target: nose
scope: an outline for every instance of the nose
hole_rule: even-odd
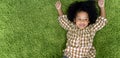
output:
[[[84,23],[84,21],[81,21],[81,23]]]
[[[82,23],[86,22],[84,21],[86,20],[81,20]]]

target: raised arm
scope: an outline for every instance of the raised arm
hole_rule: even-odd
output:
[[[92,25],[90,26],[92,26],[91,29],[96,32],[97,31],[101,29],[106,25],[107,21],[106,17],[105,8],[104,3],[105,5],[105,0],[98,0],[98,5],[100,9],[100,15],[97,19],[95,23]]]
[[[72,22],[68,20],[67,15],[64,15],[61,7],[62,5],[60,1],[60,0],[56,2],[55,6],[57,10],[58,14],[58,20],[61,26],[66,30],[70,30],[73,24]]]
[[[55,6],[57,10],[59,16],[62,16],[63,14],[62,7],[61,9],[62,4],[61,4],[60,0],[56,2]]]
[[[106,17],[106,14],[104,4],[105,4],[105,0],[98,0],[98,4],[100,8],[100,16],[105,17]]]

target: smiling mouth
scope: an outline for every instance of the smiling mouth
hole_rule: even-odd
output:
[[[85,24],[79,24],[80,27],[85,27]]]

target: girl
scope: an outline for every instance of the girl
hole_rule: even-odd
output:
[[[94,2],[96,1],[92,1],[76,2],[72,3],[69,7],[67,13],[67,15],[64,15],[61,8],[61,2],[59,1],[57,1],[55,5],[59,15],[58,19],[61,26],[66,30],[67,30],[67,41],[65,50],[63,50],[64,52],[64,57],[62,58],[95,58],[96,52],[96,51],[93,45],[93,39],[97,31],[101,29],[106,25],[107,21],[108,20],[104,17],[106,16],[105,13],[104,2],[106,1],[102,0],[98,0],[98,5],[100,9],[100,15],[98,18],[97,14],[97,10]]]

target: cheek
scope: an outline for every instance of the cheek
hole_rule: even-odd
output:
[[[85,22],[86,25],[90,24],[88,23],[90,22]]]
[[[81,21],[77,21],[74,23],[79,24],[81,23]]]

